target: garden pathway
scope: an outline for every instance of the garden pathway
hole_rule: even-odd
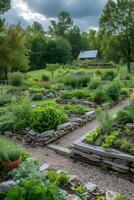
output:
[[[127,175],[122,175],[122,176],[115,172],[109,171],[105,171],[98,167],[93,165],[86,164],[81,162],[62,155],[58,154],[54,151],[53,150],[46,147],[41,148],[39,147],[36,148],[26,147],[27,150],[32,153],[32,155],[41,161],[41,163],[46,163],[50,164],[51,168],[56,170],[61,169],[66,170],[71,174],[76,175],[84,182],[88,182],[90,181],[96,184],[102,189],[108,189],[123,194],[129,200],[134,200],[134,177]],[[58,144],[59,146],[68,147],[77,139],[89,131],[97,127],[97,123],[95,119],[93,121],[89,123],[85,126],[78,129],[67,135],[66,135],[58,140],[59,141],[52,143],[54,144]],[[114,114],[119,110],[124,107],[128,105],[131,99],[127,99],[117,105],[113,108],[112,107],[111,112]]]

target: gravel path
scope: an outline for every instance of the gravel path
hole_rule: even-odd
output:
[[[71,174],[77,175],[83,182],[87,182],[90,181],[98,185],[100,188],[105,189],[114,190],[112,191],[118,192],[124,195],[130,200],[134,200],[134,177],[127,175],[127,177],[125,176],[119,176],[118,173],[114,172],[106,172],[102,171],[99,167],[83,163],[58,154],[56,153],[52,150],[47,148],[48,147],[38,148],[40,147],[35,148],[31,148],[27,147],[27,150],[32,153],[32,155],[41,161],[41,163],[48,163],[52,166],[50,167],[57,170],[60,169],[67,170]],[[58,140],[58,141],[54,143],[60,146],[69,147],[72,143],[74,141],[87,132],[97,127],[97,123],[95,119],[93,121],[89,123],[85,126],[80,128],[65,136]],[[111,113],[115,114],[115,113],[123,107],[128,105],[131,99],[127,99],[122,102],[111,109]]]

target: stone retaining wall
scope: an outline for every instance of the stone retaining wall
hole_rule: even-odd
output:
[[[84,113],[86,114],[78,117],[73,116],[68,120],[70,121],[63,124],[62,124],[56,129],[58,130],[52,130],[46,131],[42,133],[38,133],[33,131],[28,128],[25,129],[25,130],[18,134],[9,132],[4,133],[12,137],[14,136],[19,140],[25,139],[29,144],[36,147],[37,146],[43,146],[48,144],[53,141],[54,141],[59,138],[66,134],[67,134],[72,131],[82,126],[91,121],[95,118],[95,111],[91,111],[86,113]],[[21,133],[21,137],[20,135]]]
[[[105,165],[109,168],[123,173],[129,173],[127,172],[134,173],[134,156],[112,149],[105,149],[97,146],[93,146],[85,143],[84,142],[79,140],[74,143],[73,142],[71,156],[72,157],[82,160],[82,161],[97,165]]]

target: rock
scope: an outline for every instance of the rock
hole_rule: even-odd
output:
[[[134,123],[129,123],[126,125],[129,129],[133,129],[134,127]]]
[[[70,175],[69,178],[69,182],[68,180],[69,184],[73,187],[71,188],[75,188],[81,185],[82,185],[82,183],[78,178],[78,177],[74,175]]]
[[[15,186],[16,186],[16,184],[13,180],[10,180],[6,181],[0,184],[0,192],[4,192],[8,191]]]
[[[120,194],[115,192],[108,190],[106,192],[106,200],[114,200],[117,195],[118,195]]]
[[[93,192],[97,189],[97,185],[94,184],[90,182],[89,182],[84,185],[87,189],[89,193]]]
[[[68,129],[72,127],[72,123],[71,122],[67,122],[67,123],[62,124],[56,129],[59,130],[64,129]]]
[[[46,164],[44,164],[40,166],[40,171],[42,172],[43,171],[47,171],[49,169],[50,165]]]
[[[34,136],[38,134],[34,131],[32,130],[29,130],[28,133],[29,135]]]
[[[10,131],[6,131],[5,130],[4,135],[8,136],[12,136],[14,134]]]
[[[78,196],[69,194],[67,197],[67,200],[80,200],[82,199]]]
[[[43,138],[48,137],[52,137],[54,132],[54,130],[49,130],[47,131],[46,131],[40,134],[40,137]]]

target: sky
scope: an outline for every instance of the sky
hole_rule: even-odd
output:
[[[64,10],[68,12],[69,12],[73,19],[75,24],[80,27],[81,32],[82,31],[87,31],[92,28],[97,30],[99,19],[100,17],[105,4],[106,0],[12,0],[11,3],[11,9],[6,13],[5,13],[3,17],[5,18],[8,24],[16,24],[20,23],[23,27],[25,27],[31,24],[35,21],[36,21],[42,24],[45,30],[46,31],[47,31],[52,19],[57,19],[58,13]]]

